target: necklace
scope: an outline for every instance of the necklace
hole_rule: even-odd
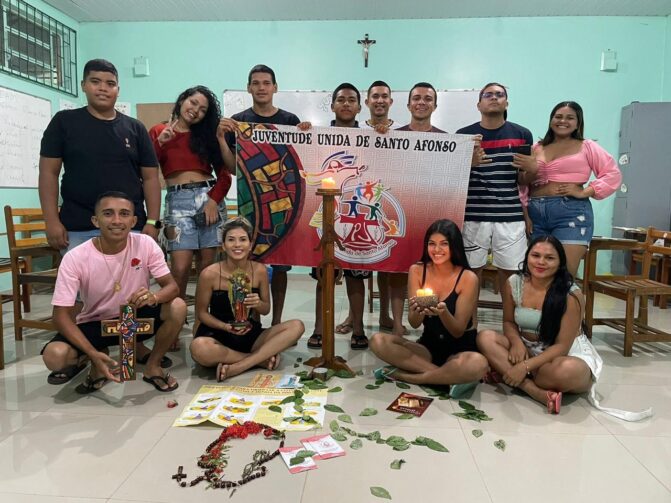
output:
[[[128,250],[129,246],[127,241],[126,245],[120,274],[118,280],[114,280],[112,272],[107,260],[106,255],[104,251],[100,237],[98,235],[97,239],[98,245],[103,256],[105,264],[110,276],[114,282],[113,288],[115,293],[121,291],[121,281],[123,277],[124,272],[126,268],[126,263],[128,254]]]
[[[257,478],[267,475],[267,468],[263,465],[279,455],[279,448],[284,446],[285,433],[269,426],[251,421],[241,424],[234,424],[223,429],[218,439],[209,444],[205,452],[198,459],[197,466],[205,470],[203,474],[193,479],[188,485],[194,486],[204,480],[210,483],[208,487],[229,489],[239,487]],[[230,438],[246,439],[249,435],[253,435],[261,433],[268,439],[280,439],[280,446],[272,453],[266,450],[258,450],[254,453],[252,461],[245,466],[241,478],[237,481],[227,481],[223,479],[223,472],[228,464],[230,445],[225,445]],[[178,482],[181,487],[186,487],[188,483],[179,481],[187,475],[182,473],[184,467],[180,466],[176,475],[171,477]]]

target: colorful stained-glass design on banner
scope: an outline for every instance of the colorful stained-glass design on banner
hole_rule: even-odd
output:
[[[259,259],[266,255],[282,241],[300,215],[305,192],[304,181],[300,174],[303,169],[300,158],[292,146],[279,144],[255,143],[250,140],[254,129],[277,129],[271,125],[241,123],[237,149],[237,185],[239,214],[248,219],[254,227],[254,246],[252,252],[255,258]]]

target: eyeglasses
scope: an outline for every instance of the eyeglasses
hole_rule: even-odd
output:
[[[506,93],[501,91],[492,92],[488,91],[489,92],[484,92],[481,94],[481,98],[485,98],[488,99],[494,97],[498,98],[502,98],[506,97]]]

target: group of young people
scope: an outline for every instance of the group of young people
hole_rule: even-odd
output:
[[[185,293],[194,254],[200,274],[196,294],[194,338],[190,348],[195,362],[215,368],[220,380],[258,365],[275,369],[282,351],[297,342],[305,330],[301,320],[281,321],[287,286],[287,266],[273,266],[271,283],[265,267],[251,260],[251,225],[241,217],[227,220],[224,199],[235,171],[235,132],[239,121],[311,127],[293,114],[272,105],[277,86],[274,70],[260,64],[250,70],[247,88],[253,99],[252,107],[229,118],[222,117],[217,97],[203,85],[190,88],[178,95],[169,120],[146,131],[140,123],[113,110],[119,88],[116,68],[105,60],[92,60],[85,66],[82,87],[89,103],[84,108],[56,113],[44,135],[41,148],[39,189],[50,244],[65,251],[52,304],[59,333],[42,351],[53,383],[68,382],[90,358],[93,370],[78,391],[91,393],[110,380],[118,380],[106,351],[115,341],[100,335],[100,320],[117,315],[119,303],[134,302],[142,315],[154,316],[159,327],[153,349],[138,345],[138,361],[146,362],[145,379],[161,391],[176,390],[177,382],[163,370],[172,364],[165,352],[175,344],[186,315]],[[382,371],[386,377],[420,383],[455,385],[487,378],[519,387],[558,413],[563,392],[584,392],[600,371],[600,359],[581,330],[582,298],[572,279],[594,231],[590,198],[605,198],[619,187],[620,173],[612,157],[596,143],[584,138],[583,110],[576,102],[561,102],[552,109],[546,136],[535,145],[529,130],[507,120],[508,96],[505,86],[489,82],[479,92],[480,121],[456,132],[476,137],[463,230],[448,220],[437,220],[426,232],[421,260],[406,274],[378,272],[381,330],[371,338],[372,351],[394,367]],[[356,120],[362,108],[360,91],[348,82],[338,86],[331,96],[332,126],[372,128],[382,135],[391,129],[442,133],[430,122],[437,105],[437,92],[431,84],[420,81],[407,95],[411,122],[399,128],[388,117],[393,101],[389,84],[376,80],[368,89],[364,102],[371,115],[367,121]],[[503,334],[486,330],[477,335],[477,302],[482,268],[487,264],[490,252],[500,278],[504,311]],[[351,348],[368,348],[363,322],[366,271],[345,271],[350,315],[336,327],[338,333],[352,333]],[[246,272],[252,287],[244,302],[252,316],[243,329],[231,325],[230,276],[239,269]],[[429,284],[441,299],[435,306],[422,307],[411,293]],[[409,300],[408,321],[413,328],[425,325],[418,342],[407,341],[403,318],[406,296]],[[315,329],[307,344],[315,349],[321,346],[321,310],[317,304]],[[168,187],[162,221],[160,215],[159,166]],[[169,270],[156,240],[160,234],[171,261]],[[271,328],[263,330],[258,319],[272,310]],[[58,211],[58,178],[65,165]],[[155,278],[161,289],[149,290],[149,275]],[[220,246],[225,259],[214,263]]]

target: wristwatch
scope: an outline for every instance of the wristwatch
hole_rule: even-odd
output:
[[[154,226],[157,229],[161,229],[163,225],[162,221],[160,220],[147,219],[146,222],[146,224]]]

